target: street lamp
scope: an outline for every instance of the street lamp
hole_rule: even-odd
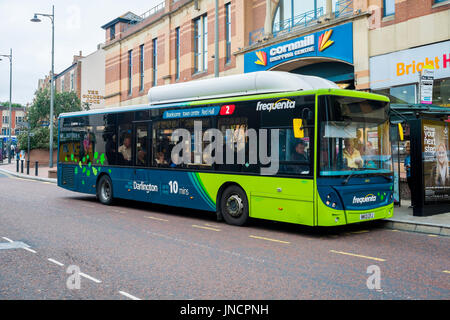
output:
[[[50,156],[49,163],[49,167],[53,169],[53,124],[54,102],[54,6],[52,6],[52,14],[35,13],[33,18],[29,20],[32,22],[42,22],[37,16],[42,16],[47,17],[51,20],[52,26],[52,56],[51,79],[51,90],[50,111],[50,119],[49,123],[50,129],[50,143],[49,150]]]
[[[12,47],[10,50],[10,54],[8,55],[0,55],[0,57],[4,57],[5,57],[9,58],[10,64],[10,78],[9,99],[9,133],[8,142],[9,142],[7,146],[8,150],[7,151],[9,156],[8,157],[8,163],[11,163],[11,147],[12,141],[11,137],[12,125]],[[0,62],[2,59],[0,58]]]

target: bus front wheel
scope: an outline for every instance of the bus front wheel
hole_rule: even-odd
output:
[[[100,177],[100,178],[97,185],[97,197],[101,203],[107,205],[111,205],[113,201],[113,191],[112,182],[109,176],[108,175],[104,175]]]
[[[221,199],[220,205],[221,213],[224,219],[228,224],[240,226],[244,225],[248,221],[249,215],[248,201],[245,192],[238,186],[233,185],[226,188],[222,194]]]

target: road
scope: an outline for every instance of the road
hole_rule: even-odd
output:
[[[117,201],[114,206],[103,206],[92,196],[75,193],[59,188],[55,184],[21,179],[0,174],[0,299],[115,299],[186,300],[221,299],[225,300],[346,299],[448,299],[450,295],[450,238],[381,228],[379,223],[354,225],[336,229],[319,229],[253,219],[247,227],[236,227],[215,221],[215,216],[204,212],[126,201]],[[379,287],[373,276],[379,275]]]

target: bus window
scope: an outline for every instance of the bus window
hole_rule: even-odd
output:
[[[163,121],[155,122],[153,125],[153,137],[152,135],[153,147],[152,145],[153,152],[152,165],[158,167],[175,167],[171,160],[171,152],[175,144],[176,143],[171,141],[172,133],[179,127],[179,120],[165,120]]]
[[[132,165],[132,125],[133,113],[128,113],[118,114],[118,128],[119,144],[117,156],[117,165],[123,165],[128,166]]]
[[[138,166],[147,166],[147,158],[148,152],[147,148],[148,134],[148,124],[139,124],[141,125],[136,125],[135,138],[136,136],[135,140],[136,146],[135,144],[136,155],[135,164]]]
[[[78,164],[82,159],[82,144],[84,137],[86,129],[86,117],[72,117],[61,119],[60,128],[60,139],[59,137],[60,150],[59,161],[62,163],[67,163]]]
[[[246,163],[249,163],[249,158],[248,154],[249,146],[249,138],[247,134],[248,126],[248,117],[226,117],[224,118],[220,118],[218,122],[218,127],[224,138],[223,145],[224,149],[223,152],[223,163],[216,166],[217,170],[241,172],[243,169]]]
[[[185,165],[189,168],[194,168],[202,170],[212,169],[212,165],[207,163],[207,159],[204,159],[205,154],[203,152],[209,143],[203,140],[203,133],[207,130],[211,128],[211,120],[208,118],[190,118],[188,119],[180,119],[180,128],[183,128],[189,131],[191,138],[191,155],[190,163]],[[195,136],[196,132],[194,126],[197,126],[197,129],[200,129],[198,136]]]

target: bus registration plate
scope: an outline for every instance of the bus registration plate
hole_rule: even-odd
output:
[[[370,213],[360,214],[360,220],[374,219],[373,218],[375,217],[375,213],[373,212]]]

